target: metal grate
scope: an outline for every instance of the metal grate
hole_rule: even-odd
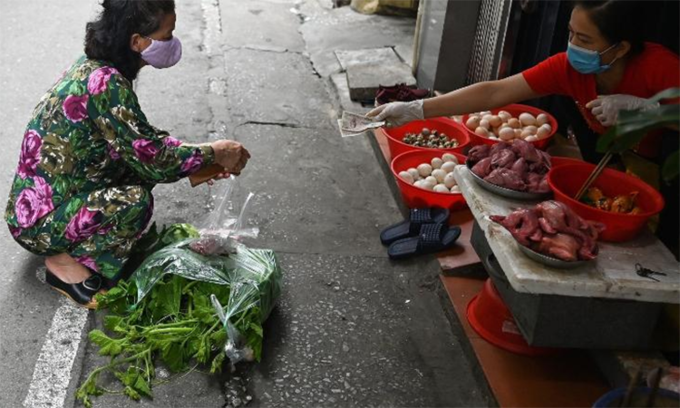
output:
[[[473,50],[468,69],[467,80],[468,84],[494,79],[498,77],[499,66],[512,4],[512,0],[481,0],[477,25],[476,32],[473,44]]]

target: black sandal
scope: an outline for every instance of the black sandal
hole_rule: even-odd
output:
[[[460,227],[456,226],[450,227],[445,224],[426,224],[421,227],[419,236],[403,239],[392,243],[388,249],[388,254],[391,259],[404,259],[419,255],[435,253],[451,248],[459,237],[461,233]]]
[[[93,274],[88,278],[81,282],[72,284],[66,283],[61,280],[48,269],[46,270],[46,282],[55,290],[59,292],[78,304],[88,309],[97,309],[97,303],[94,297],[103,287],[103,280],[101,276],[97,274]]]
[[[409,219],[385,228],[380,235],[381,241],[384,245],[388,245],[400,239],[418,235],[422,225],[429,224],[447,223],[450,214],[448,209],[433,207],[431,208],[421,208],[411,209],[409,215]]]

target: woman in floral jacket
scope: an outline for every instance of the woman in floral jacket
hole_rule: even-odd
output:
[[[12,235],[21,246],[35,254],[46,256],[47,283],[80,304],[91,308],[96,306],[93,297],[102,287],[103,279],[116,280],[136,238],[144,231],[152,215],[153,199],[151,191],[155,184],[175,182],[213,163],[223,166],[225,170],[217,179],[242,171],[250,155],[239,143],[225,140],[203,145],[189,145],[150,125],[140,107],[131,83],[144,65],[151,65],[157,68],[167,68],[177,63],[181,56],[181,43],[173,35],[175,21],[174,0],[104,0],[102,13],[97,20],[88,24],[85,45],[86,56],[77,61],[47,93],[35,109],[24,136],[18,165],[6,211],[6,220]]]

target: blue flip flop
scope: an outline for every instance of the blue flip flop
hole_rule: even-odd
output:
[[[449,227],[448,225],[439,223],[440,224],[426,224],[421,226],[418,236],[403,239],[393,242],[388,249],[388,254],[391,259],[405,259],[420,255],[436,253],[451,248],[459,237],[461,233],[461,229],[457,226]]]
[[[421,226],[428,224],[447,223],[450,214],[448,209],[433,207],[431,208],[425,208],[411,209],[409,215],[409,219],[393,225],[386,228],[381,232],[380,236],[382,244],[387,246],[398,240],[417,235],[420,231]]]

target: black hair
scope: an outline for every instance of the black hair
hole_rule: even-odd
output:
[[[575,5],[587,11],[593,22],[611,45],[625,41],[629,42],[631,46],[630,55],[635,55],[641,53],[644,48],[644,26],[640,19],[645,13],[645,1],[617,0],[576,0]]]
[[[164,16],[175,12],[175,0],[104,0],[101,4],[103,10],[95,20],[86,24],[85,53],[89,59],[103,60],[109,62],[125,77],[131,81],[135,79],[142,65],[141,54],[131,49],[130,44],[131,36],[136,33],[147,36],[158,30]]]

